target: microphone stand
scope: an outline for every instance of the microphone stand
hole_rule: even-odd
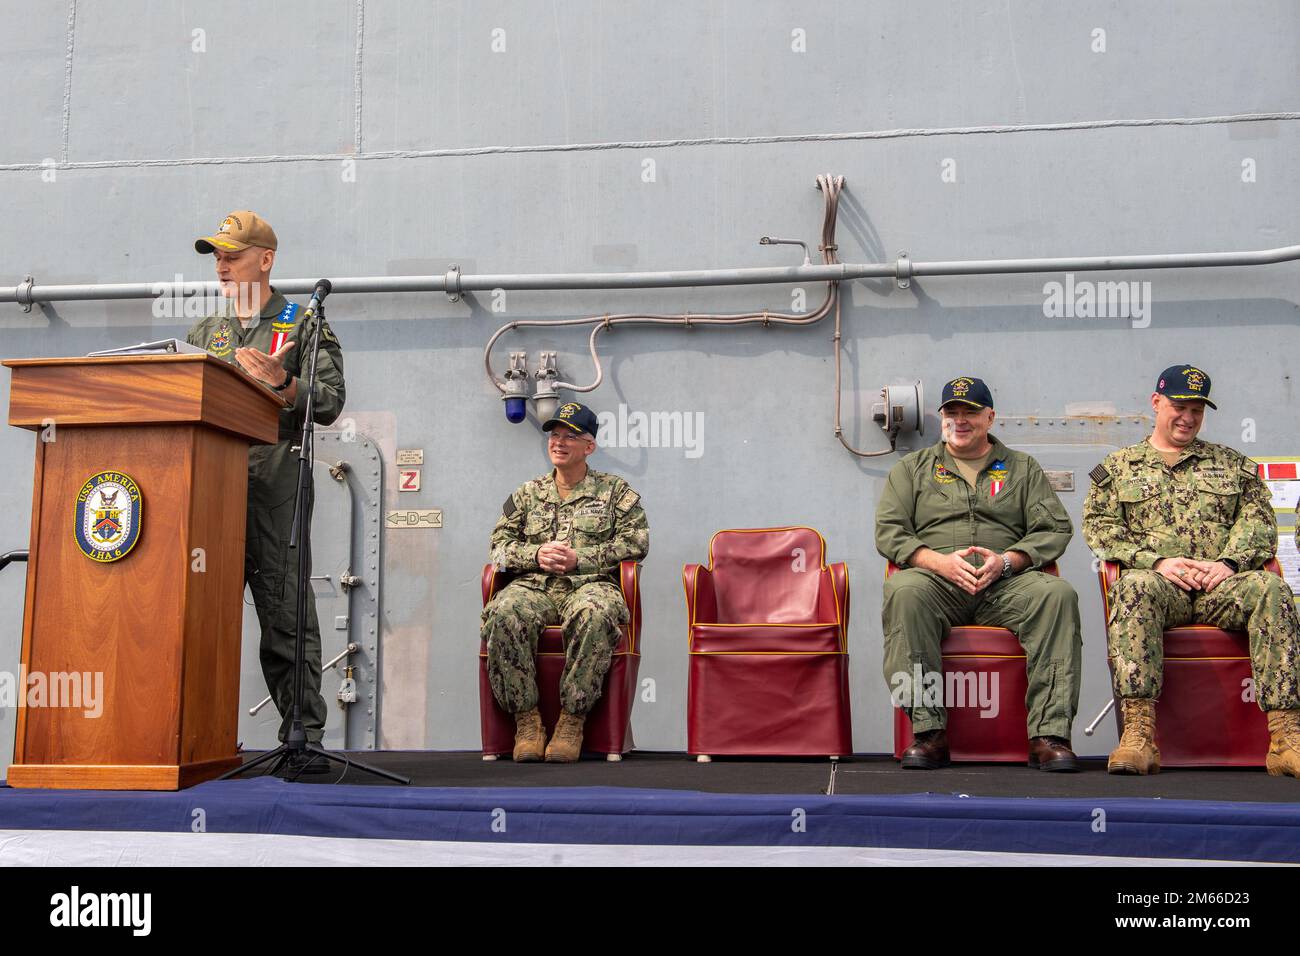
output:
[[[357,768],[370,774],[402,784],[410,784],[410,779],[327,750],[307,740],[302,717],[302,700],[305,678],[305,640],[307,597],[310,586],[310,539],[313,502],[313,485],[315,388],[321,324],[326,316],[323,301],[329,290],[327,282],[322,281],[313,297],[314,310],[309,308],[308,320],[310,324],[304,420],[299,446],[297,483],[294,516],[290,537],[290,548],[298,550],[295,658],[290,728],[285,740],[280,746],[222,775],[219,779],[228,779],[274,759],[269,775],[275,775],[290,761],[304,764],[314,757]]]

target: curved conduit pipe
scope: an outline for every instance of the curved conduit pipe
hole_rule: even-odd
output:
[[[506,332],[525,327],[556,327],[593,326],[589,339],[589,350],[596,373],[594,381],[585,385],[559,381],[551,383],[552,388],[584,393],[594,391],[603,382],[603,368],[597,352],[596,341],[601,332],[619,325],[663,325],[690,328],[696,325],[737,326],[759,323],[763,325],[804,326],[817,323],[833,309],[835,313],[835,330],[833,338],[835,354],[835,401],[834,434],[847,450],[860,457],[875,457],[890,454],[896,444],[891,436],[889,449],[871,452],[859,450],[848,443],[842,430],[841,306],[838,281],[828,282],[827,294],[821,305],[809,315],[799,315],[769,311],[729,314],[690,313],[672,314],[629,313],[560,320],[520,320],[501,326],[490,339],[484,349],[484,367],[487,378],[504,394],[507,387],[492,373],[491,354],[495,344]],[[824,196],[824,215],[820,250],[825,265],[838,265],[835,237],[839,199],[845,181],[844,177],[824,174],[817,177],[817,184]]]

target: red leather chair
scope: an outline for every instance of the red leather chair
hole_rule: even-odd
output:
[[[620,586],[630,613],[630,623],[620,626],[621,635],[615,650],[601,697],[588,715],[584,730],[583,752],[605,753],[608,760],[620,760],[622,754],[635,748],[630,720],[638,684],[641,611],[639,588],[639,563],[624,560],[619,567]],[[563,634],[559,625],[544,628],[539,639],[536,660],[540,712],[549,737],[553,731],[560,712],[559,683],[565,661]],[[516,720],[496,703],[488,677],[486,643],[481,641],[479,682],[482,749],[485,760],[513,751]],[[511,574],[498,572],[494,565],[487,564],[482,573],[482,597],[484,606],[510,580]]]
[[[849,591],[846,564],[825,565],[825,539],[810,527],[722,530],[710,539],[709,566],[684,565],[683,576],[688,615],[689,668],[687,706],[688,752],[705,761],[712,755],[751,755],[838,756],[852,753],[848,652]]]
[[[1245,682],[1253,677],[1247,634],[1206,625],[1188,625],[1164,630],[1164,685],[1157,706],[1156,741],[1161,753],[1161,767],[1229,766],[1248,767],[1264,766],[1270,740],[1266,716],[1254,700],[1242,701]],[[1109,591],[1120,575],[1121,564],[1105,561],[1098,571],[1106,623],[1110,618]],[[1122,734],[1122,715],[1117,700],[1115,711],[1118,732]],[[1281,576],[1280,565],[1273,559],[1264,567]]]
[[[945,673],[951,670],[973,673],[976,681],[987,680],[987,687],[992,688],[994,674],[997,678],[998,710],[996,717],[980,717],[981,710],[976,706],[951,707],[947,709],[947,733],[952,761],[1025,763],[1027,759],[1026,655],[1015,634],[1007,628],[968,625],[952,627],[941,644],[941,656]],[[913,739],[910,717],[903,707],[894,707],[894,757],[899,760]],[[1041,567],[1042,572],[1060,576],[1055,561]],[[900,569],[890,561],[886,571],[886,579]]]

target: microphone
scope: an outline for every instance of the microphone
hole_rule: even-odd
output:
[[[320,305],[324,300],[332,291],[332,283],[327,279],[321,279],[316,284],[304,318],[309,318],[315,315]]]

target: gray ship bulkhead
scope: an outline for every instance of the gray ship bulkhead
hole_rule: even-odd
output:
[[[289,1],[274,7],[0,2],[9,29],[0,39],[6,137],[0,151],[0,287],[210,281],[210,265],[191,245],[233,208],[254,208],[276,226],[279,278],[503,275],[798,267],[798,247],[757,244],[760,236],[802,239],[819,264],[820,172],[845,175],[835,250],[840,263],[926,262],[1268,250],[1300,243],[1300,91],[1296,62],[1300,9],[1284,0],[1229,7],[1208,3],[1016,5],[974,3],[562,5]],[[355,643],[356,702],[335,703],[340,676],[326,675],[330,747],[404,749],[477,749],[479,576],[502,499],[548,466],[536,421],[507,424],[498,390],[484,377],[483,346],[507,323],[635,313],[811,312],[826,292],[823,282],[617,290],[483,289],[334,295],[328,313],[345,352],[348,406],[318,442],[315,575],[326,660]],[[1000,275],[913,275],[904,289],[889,271],[841,284],[844,441],[864,451],[890,447],[871,414],[882,386],[920,381],[932,402],[944,380],[975,374],[995,387],[999,437],[1057,472],[1077,531],[1088,472],[1106,453],[1147,433],[1152,376],[1174,361],[1196,362],[1212,374],[1217,404],[1202,435],[1255,456],[1300,456],[1294,364],[1300,353],[1300,262],[1245,267]],[[712,531],[808,523],[826,536],[830,561],[847,561],[854,595],[850,639],[854,744],[861,753],[892,749],[892,712],[881,668],[880,599],[884,562],[873,550],[873,502],[896,456],[937,439],[935,409],[925,408],[925,436],[900,432],[897,453],[857,459],[834,436],[833,315],[805,327],[614,326],[597,339],[604,380],[583,398],[611,422],[592,466],[624,475],[643,496],[652,534],[643,574],[642,694],[632,715],[640,748],[685,748],[686,630],[680,566],[705,560]],[[72,355],[183,334],[196,317],[140,298],[0,304],[0,357]],[[1081,596],[1086,667],[1074,740],[1080,754],[1105,754],[1115,742],[1113,722],[1081,732],[1110,694],[1093,559],[1077,532],[1060,568]],[[584,327],[517,328],[495,344],[496,377],[523,350],[530,373],[553,350],[560,380],[588,384],[595,376]],[[0,429],[0,552],[27,547],[31,501],[31,432]],[[256,654],[256,619],[246,610],[240,736],[249,748],[273,741]],[[23,599],[22,563],[0,570],[0,671],[18,671]],[[1084,283],[1137,282],[1124,313],[1079,307]],[[0,767],[10,760],[16,710],[0,707]],[[398,490],[401,468],[419,467],[419,491]],[[398,449],[423,451],[422,466],[399,465]]]

